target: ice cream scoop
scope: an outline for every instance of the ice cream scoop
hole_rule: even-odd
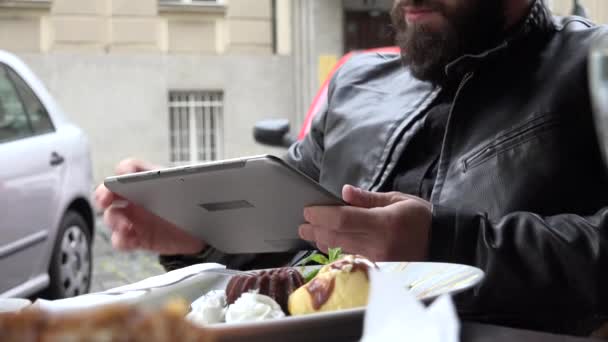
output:
[[[226,323],[231,323],[253,321],[259,321],[284,317],[285,313],[281,309],[278,303],[270,297],[253,292],[243,293],[240,298],[236,300],[234,304],[230,304],[227,308],[225,317]]]
[[[224,291],[219,290],[217,291],[212,291],[196,301],[192,303],[192,311],[187,316],[188,319],[194,323],[200,325],[204,325],[222,323],[225,321],[226,301],[226,295]]]

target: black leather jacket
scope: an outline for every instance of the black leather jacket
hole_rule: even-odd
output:
[[[496,47],[478,55],[466,55],[446,67],[449,77],[461,80],[449,117],[432,197],[433,213],[430,260],[476,265],[487,273],[480,287],[457,298],[460,312],[466,317],[501,324],[561,332],[586,334],[600,322],[608,310],[607,290],[608,270],[608,176],[600,155],[591,113],[586,60],[592,40],[607,31],[605,27],[594,27],[580,17],[554,18],[538,0],[520,31]],[[339,70],[330,84],[327,110],[317,116],[307,137],[290,148],[286,160],[338,195],[344,183],[372,190],[379,190],[388,179],[400,156],[440,89],[414,78],[397,56],[377,54],[356,56]],[[217,261],[235,268],[264,267],[290,256],[229,256],[211,248],[198,257],[164,257],[165,266],[176,267],[186,262]]]
[[[586,333],[608,309],[606,294],[608,274],[608,178],[599,151],[591,114],[586,61],[591,41],[607,30],[575,17],[555,18],[538,2],[519,32],[495,48],[481,54],[464,56],[445,68],[450,76],[461,80],[449,117],[432,197],[434,203],[430,261],[463,263],[479,267],[486,272],[486,279],[478,289],[459,298],[459,310],[481,320],[555,331]],[[380,189],[394,168],[404,148],[440,89],[414,78],[397,56],[375,54],[356,57],[340,69],[330,85],[327,110],[316,118],[309,135],[291,148],[287,160],[337,194],[345,183],[372,190]]]

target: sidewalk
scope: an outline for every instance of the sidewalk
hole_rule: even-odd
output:
[[[116,251],[111,246],[109,230],[103,224],[101,220],[97,220],[96,227],[96,235],[94,240],[93,253],[93,272],[91,288],[91,292],[96,292],[139,281],[148,277],[164,273],[166,272],[158,262],[157,256],[151,253],[139,251],[128,253]]]

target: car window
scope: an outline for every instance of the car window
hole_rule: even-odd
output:
[[[16,87],[18,93],[28,115],[35,134],[42,134],[55,131],[53,125],[47,111],[33,91],[25,82],[22,78],[9,68],[7,68],[10,77]]]
[[[25,108],[14,85],[9,76],[7,70],[4,66],[0,65],[0,143],[14,140],[26,137],[31,136],[33,133]]]

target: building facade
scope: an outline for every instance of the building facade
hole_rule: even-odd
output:
[[[309,104],[327,73],[342,54],[351,50],[392,44],[389,13],[393,0],[0,0],[0,49],[16,53],[38,74],[70,118],[83,127],[91,139],[95,177],[98,182],[112,173],[116,161],[128,156],[135,156],[166,165],[212,160],[264,153],[282,154],[282,151],[254,144],[251,127],[262,118],[287,117],[295,130],[299,128]],[[608,2],[604,0],[581,0],[597,22],[608,22]],[[572,6],[572,0],[550,0],[550,5],[560,14],[568,13]]]
[[[96,181],[112,173],[115,162],[127,156],[136,156],[164,164],[194,162],[270,152],[276,152],[255,144],[252,137],[252,127],[259,119],[276,116],[294,118],[293,59],[291,55],[291,37],[286,37],[290,29],[291,13],[289,0],[171,1],[145,0],[96,0],[0,1],[0,48],[16,53],[38,74],[70,118],[83,127],[91,139]]]

